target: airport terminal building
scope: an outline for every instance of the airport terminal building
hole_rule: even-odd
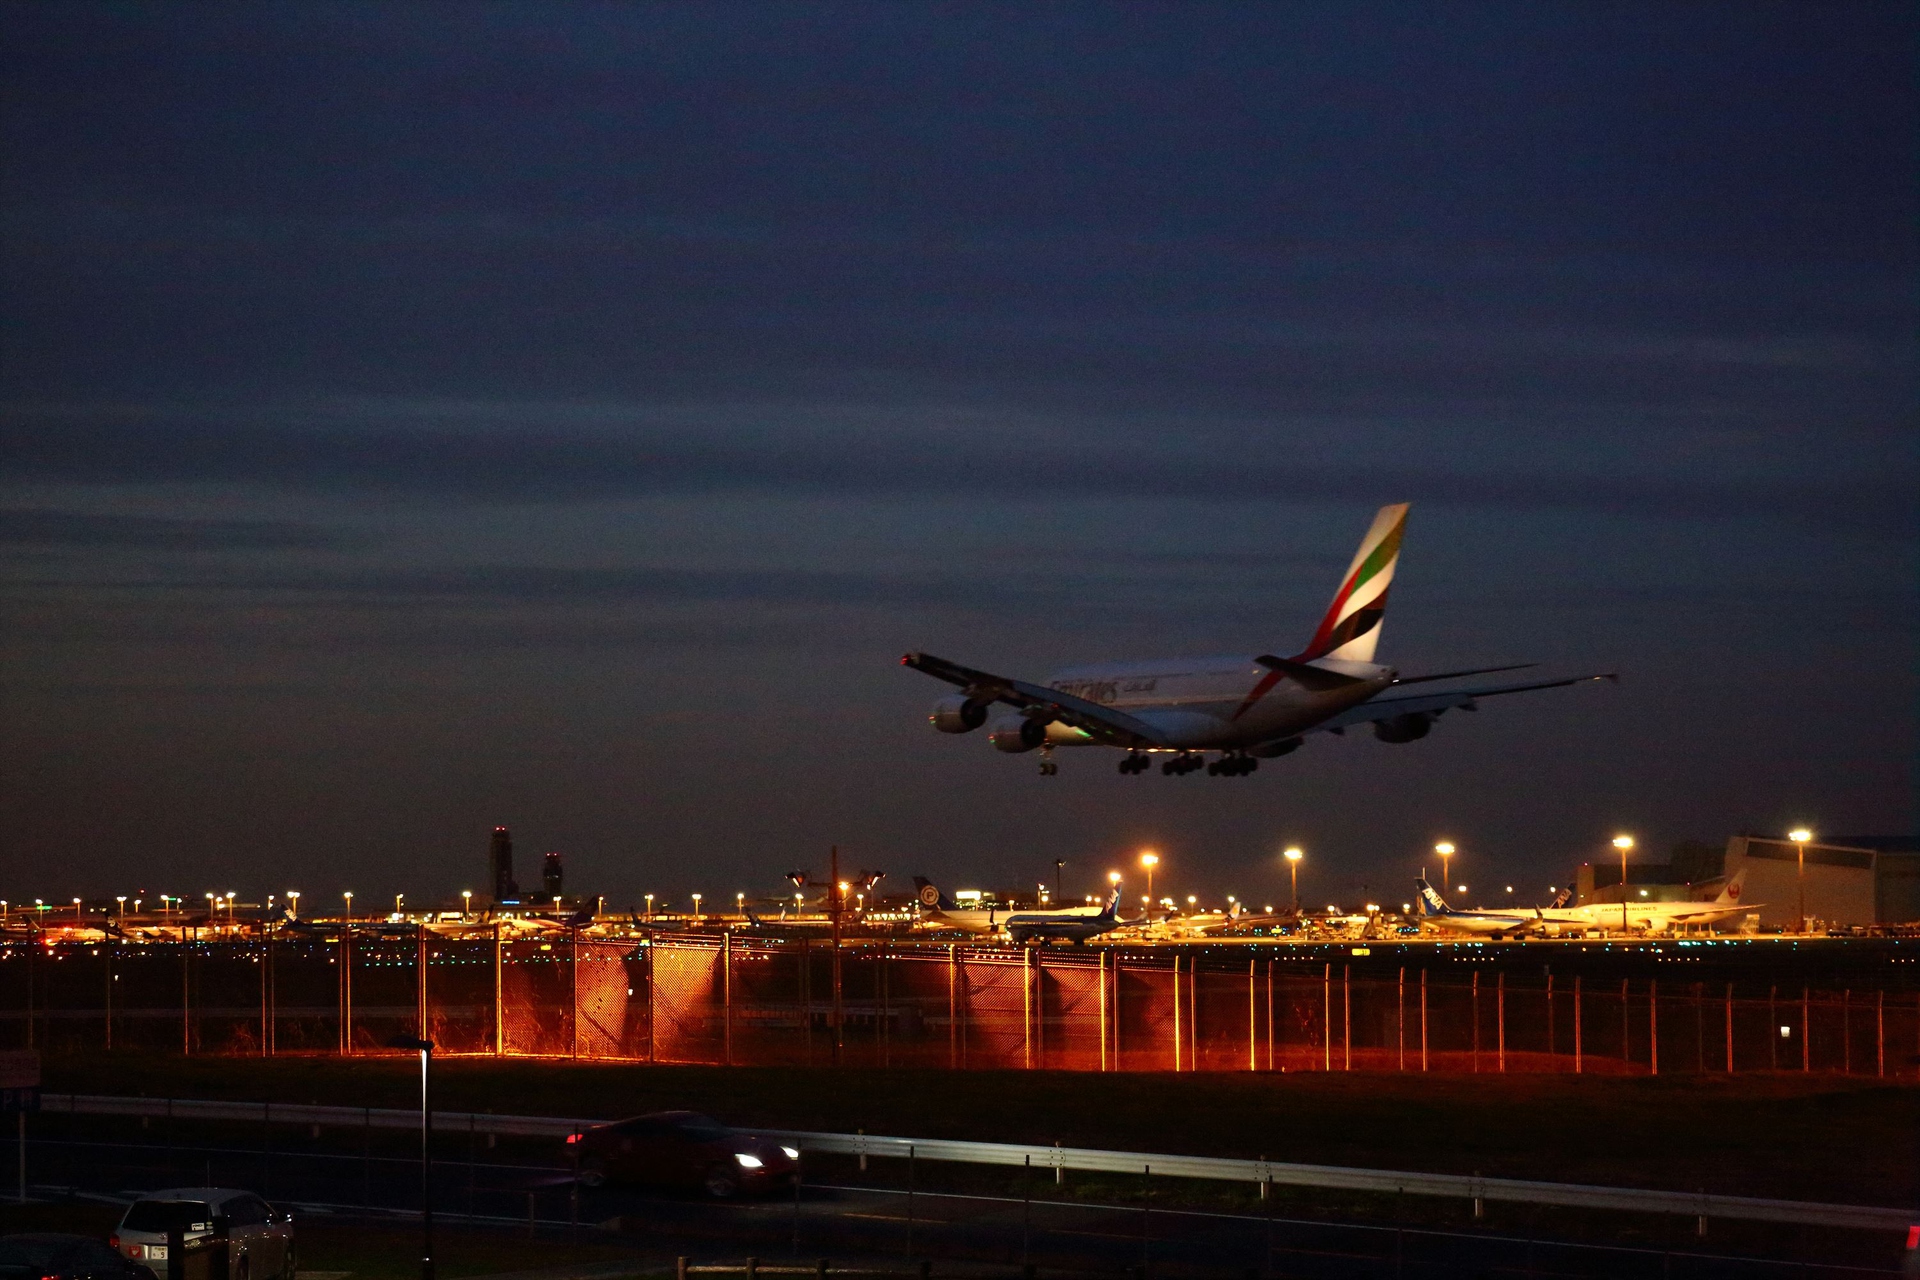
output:
[[[1710,900],[1718,895],[1729,881],[1740,878],[1740,900],[1754,905],[1750,915],[1761,928],[1794,928],[1803,914],[1823,927],[1920,923],[1920,838],[1878,836],[1844,837],[1805,845],[1803,873],[1800,848],[1787,839],[1736,834],[1721,850],[1683,845],[1668,863],[1629,863],[1624,890],[1619,866],[1605,861],[1583,864],[1578,871],[1577,903],[1619,903],[1623,893],[1654,901]]]

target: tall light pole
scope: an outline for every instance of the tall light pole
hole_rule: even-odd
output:
[[[343,895],[345,910],[346,923],[349,927],[352,922],[352,901],[354,896],[352,891],[344,891]]]
[[[432,1120],[430,1082],[430,1066],[434,1043],[422,1038],[400,1036],[388,1040],[386,1047],[419,1052],[421,1063],[421,1206],[423,1231],[421,1261],[421,1280],[434,1280],[431,1146]]]
[[[1449,868],[1449,861],[1456,851],[1456,846],[1450,841],[1441,841],[1434,846],[1434,850],[1442,862],[1442,887],[1451,891],[1452,883]]]
[[[462,915],[464,919],[470,916],[471,912],[471,905],[472,891],[462,891],[463,906]]]
[[[298,920],[298,901],[301,895],[299,891],[293,890],[289,890],[286,895],[289,901],[289,918]]]
[[[1304,857],[1303,851],[1297,847],[1289,847],[1282,853],[1289,866],[1292,904],[1293,914],[1297,917],[1300,911],[1297,876],[1299,863]]]
[[[1804,934],[1806,929],[1804,865],[1805,846],[1813,837],[1813,832],[1804,828],[1796,828],[1788,833],[1788,839],[1795,844],[1797,852],[1797,891],[1798,899],[1796,932]]]
[[[1145,871],[1146,879],[1147,898],[1151,903],[1153,896],[1153,877],[1154,869],[1160,860],[1158,855],[1150,850],[1142,853],[1140,863]]]
[[[1622,920],[1622,933],[1628,932],[1628,880],[1627,863],[1628,855],[1636,843],[1631,835],[1621,834],[1612,839],[1612,846],[1619,851],[1621,868]]]

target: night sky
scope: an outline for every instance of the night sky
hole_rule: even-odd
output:
[[[307,903],[481,890],[487,829],[513,827],[526,882],[541,851],[563,850],[572,886],[609,895],[775,893],[837,841],[849,863],[958,886],[1047,880],[1058,856],[1081,892],[1145,843],[1167,859],[1155,888],[1282,898],[1281,844],[1303,843],[1310,901],[1401,900],[1434,839],[1458,841],[1457,881],[1543,891],[1625,828],[1656,858],[1675,842],[1805,822],[1828,834],[1916,829],[1916,23],[1909,5],[1295,6],[147,6],[11,5],[0,11],[0,322],[0,895],[306,891]],[[1112,751],[1063,752],[1061,777],[925,722],[941,686],[896,664],[912,648],[1031,679],[1069,662],[1300,648],[1378,504],[1414,504],[1379,657],[1409,673],[1530,660],[1553,672],[1619,670],[1623,682],[1496,700],[1405,747],[1323,735],[1249,779],[1119,777]]]

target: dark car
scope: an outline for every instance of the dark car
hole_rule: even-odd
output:
[[[689,1111],[672,1111],[645,1115],[587,1129],[567,1138],[570,1151],[577,1159],[581,1182],[592,1187],[615,1181],[659,1188],[701,1189],[716,1198],[767,1191],[790,1184],[798,1170],[798,1150],[728,1128],[709,1117]]]
[[[154,1273],[146,1267],[123,1258],[106,1242],[96,1238],[69,1234],[35,1233],[0,1236],[0,1280],[154,1280]]]

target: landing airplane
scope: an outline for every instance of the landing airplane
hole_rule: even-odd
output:
[[[1017,912],[1007,917],[1004,927],[1010,942],[1017,945],[1057,938],[1081,944],[1093,938],[1113,931],[1118,925],[1117,912],[1122,890],[1116,884],[1103,908],[1096,914],[1088,914],[1085,908],[1061,911]]]
[[[1163,775],[1187,774],[1204,766],[1211,776],[1245,776],[1260,762],[1297,750],[1308,732],[1342,733],[1350,726],[1369,723],[1384,743],[1407,743],[1426,737],[1436,719],[1450,709],[1473,710],[1484,697],[1618,678],[1612,673],[1425,693],[1399,692],[1403,686],[1523,669],[1521,664],[1406,677],[1373,661],[1388,592],[1400,551],[1408,504],[1380,508],[1324,617],[1305,648],[1291,657],[1229,655],[1087,666],[1062,670],[1043,686],[996,675],[919,652],[906,654],[900,662],[963,690],[936,702],[929,719],[940,732],[960,734],[986,726],[988,741],[1002,753],[1042,752],[1041,774],[1056,775],[1055,746],[1098,745],[1123,749],[1120,773],[1141,774],[1160,756]],[[1012,709],[994,715],[996,703]]]

